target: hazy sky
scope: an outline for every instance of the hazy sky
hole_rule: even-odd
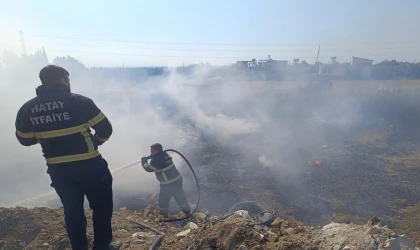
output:
[[[6,48],[21,53],[18,31],[23,30],[25,35],[27,51],[32,54],[37,48],[45,47],[50,60],[56,56],[71,55],[82,61],[88,66],[178,65],[183,63],[208,62],[215,64],[228,64],[238,60],[263,59],[270,55],[274,59],[300,59],[314,62],[319,44],[321,46],[320,58],[327,63],[331,56],[337,56],[339,61],[349,61],[352,55],[370,58],[375,60],[392,59],[412,61],[420,59],[420,0],[340,0],[323,0],[319,1],[307,0],[256,0],[191,0],[117,1],[95,0],[84,1],[78,0],[67,1],[23,0],[0,0],[0,49]]]

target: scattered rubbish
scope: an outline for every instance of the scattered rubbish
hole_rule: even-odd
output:
[[[197,219],[203,220],[208,216],[206,214],[199,212],[201,213],[198,213],[195,215]]]
[[[192,229],[198,229],[197,223],[196,225],[194,222],[189,222],[185,227],[185,228]]]
[[[261,223],[264,225],[269,226],[274,222],[275,218],[273,214],[269,213],[264,213],[261,219]]]
[[[275,219],[271,224],[272,227],[279,227],[280,228],[282,224],[282,220],[278,218],[275,218]]]
[[[175,235],[177,237],[184,237],[191,232],[191,229],[187,229],[187,230],[181,232]]]
[[[200,221],[196,219],[182,222],[179,227],[171,223],[162,223],[152,220],[150,225],[141,223],[145,215],[149,216],[150,212],[144,212],[148,209],[157,215],[157,210],[147,208],[139,211],[122,211],[117,213],[114,219],[116,227],[114,232],[117,240],[124,240],[125,248],[136,249],[144,249],[157,250],[159,246],[163,249],[247,249],[251,250],[278,249],[334,249],[338,250],[375,249],[390,250],[394,249],[415,250],[415,243],[404,235],[398,235],[389,228],[376,225],[372,226],[340,223],[331,223],[323,227],[305,225],[298,222],[278,218],[266,211],[261,212],[255,216],[251,216],[248,210],[242,209],[236,211],[226,220],[216,220]],[[37,210],[19,208],[9,209],[3,207],[0,211],[0,218],[12,218],[25,225],[27,218],[38,218],[29,222],[43,226],[47,223],[56,231],[51,231],[49,227],[44,227],[39,231],[35,240],[20,238],[16,239],[16,232],[0,240],[0,249],[15,249],[27,248],[36,249],[59,249],[65,244],[69,244],[61,221],[49,216],[57,212],[52,209],[42,209]],[[213,215],[209,215],[205,218],[213,218]],[[250,206],[251,211],[257,210]],[[28,213],[32,216],[24,216]],[[372,219],[373,222],[379,219]],[[266,221],[265,225],[262,221]]]
[[[233,213],[240,210],[244,210],[248,211],[249,215],[252,217],[256,216],[262,213],[263,212],[271,210],[267,206],[257,202],[251,201],[246,201],[244,202],[238,203],[233,206],[229,209],[229,213]]]
[[[153,237],[157,235],[154,235],[149,232],[145,233],[147,232],[137,232],[131,235],[133,236],[131,237],[136,238],[142,238]]]
[[[239,211],[235,211],[234,215],[237,217],[241,217],[251,220],[253,219],[249,216],[249,212],[245,210],[237,210]]]

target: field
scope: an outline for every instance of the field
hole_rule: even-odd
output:
[[[327,95],[297,93],[298,82],[250,82],[239,86],[251,93],[248,98],[239,99],[232,106],[223,107],[225,114],[237,117],[262,117],[259,131],[235,135],[227,139],[216,138],[206,127],[199,127],[188,117],[180,122],[197,136],[197,140],[189,142],[194,146],[194,154],[185,149],[180,150],[188,153],[188,158],[196,170],[201,187],[201,198],[200,209],[205,209],[212,213],[226,214],[235,203],[246,200],[255,200],[267,204],[278,214],[285,217],[293,217],[308,224],[324,225],[332,221],[336,222],[365,224],[371,217],[378,216],[383,224],[393,229],[399,234],[407,234],[420,246],[419,216],[420,212],[420,129],[420,91],[420,81],[333,81],[333,92]],[[147,204],[156,202],[156,196],[141,194],[123,196],[124,190],[115,189],[115,208],[126,207],[133,209],[145,208]],[[189,200],[194,203],[198,195],[191,175],[184,167],[185,186]],[[209,97],[218,95],[217,87],[221,80],[217,79],[200,86]],[[116,183],[122,180],[115,175]]]
[[[308,223],[323,224],[331,221],[365,223],[373,216],[379,216],[384,225],[388,225],[401,234],[407,234],[420,244],[420,234],[418,229],[420,209],[420,134],[418,130],[420,123],[420,91],[420,81],[397,80],[399,81],[334,81],[333,92],[330,96],[293,96],[300,82],[251,82],[247,87],[254,92],[260,92],[262,97],[278,96],[279,100],[286,95],[295,98],[293,120],[281,113],[285,103],[291,104],[291,99],[276,102],[273,108],[279,115],[276,125],[281,126],[287,123],[294,128],[289,130],[293,134],[293,142],[280,146],[275,150],[281,160],[276,168],[265,167],[255,170],[261,163],[254,160],[258,155],[244,155],[240,152],[231,152],[227,146],[216,146],[207,150],[203,161],[200,175],[205,177],[202,181],[204,188],[203,206],[214,211],[223,212],[239,200],[257,200],[276,205],[282,213]],[[334,120],[310,118],[306,112],[310,105],[312,112],[327,111],[323,117],[336,118],[338,114],[343,114],[344,124]],[[255,135],[248,138],[240,138],[242,144],[259,142],[274,145],[269,142],[254,139],[264,135]],[[264,152],[266,148],[262,145],[258,152]],[[317,159],[321,164],[314,164]],[[215,204],[215,200],[223,200]]]
[[[358,81],[340,80],[333,80],[333,90],[337,92],[353,92],[357,93],[362,92],[374,92],[380,88],[384,88],[410,90],[416,90],[420,89],[420,80],[362,80]],[[280,81],[278,82],[251,82],[250,85],[251,88],[257,90],[268,90],[286,92],[291,92],[295,91],[297,86],[306,84],[306,82],[292,81]]]

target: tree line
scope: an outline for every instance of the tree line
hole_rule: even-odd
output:
[[[420,63],[400,62],[393,60],[387,60],[368,66],[361,67],[352,65],[348,63],[344,64],[335,63],[331,64],[315,64],[303,66],[301,65],[289,65],[285,68],[279,69],[255,69],[250,68],[242,69],[228,65],[223,67],[217,66],[213,66],[208,63],[195,64],[174,68],[178,73],[187,75],[191,74],[198,68],[206,67],[211,69],[212,75],[216,76],[233,75],[240,75],[244,77],[249,77],[255,80],[263,80],[302,79],[302,75],[309,75],[317,74],[320,65],[324,66],[332,79],[353,80],[393,80],[404,79],[415,80],[420,79]],[[130,80],[137,80],[150,77],[164,75],[168,73],[168,67],[132,67],[128,68],[118,67],[97,67],[87,68],[82,62],[71,56],[55,57],[51,63],[63,66],[71,72],[86,73],[95,76],[118,78],[124,78]],[[3,69],[14,67],[32,66],[41,68],[50,62],[44,49],[36,51],[33,55],[21,56],[5,50],[3,56],[3,61],[1,65]],[[293,73],[295,67],[304,67],[306,68],[298,73]],[[339,75],[334,73],[337,67],[341,67],[342,71]]]

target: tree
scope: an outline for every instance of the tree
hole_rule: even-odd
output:
[[[53,60],[53,64],[60,66],[64,68],[70,72],[70,73],[74,72],[76,73],[77,72],[81,73],[85,71],[86,69],[85,65],[80,61],[72,57],[68,56],[66,57],[57,57]]]

